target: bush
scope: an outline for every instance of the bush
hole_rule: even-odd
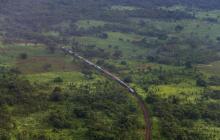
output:
[[[85,109],[83,108],[75,108],[74,111],[75,116],[78,118],[85,118],[87,115],[87,113]]]
[[[131,83],[132,81],[132,77],[130,76],[128,76],[124,78],[124,81],[127,83]]]
[[[21,53],[19,56],[19,58],[25,60],[23,59],[27,59],[28,55],[25,53]]]
[[[62,94],[61,93],[61,89],[59,87],[55,87],[55,88],[52,93],[50,97],[51,100],[57,102],[62,100],[63,98]]]
[[[184,28],[183,26],[179,25],[178,24],[175,28],[175,31],[178,32],[182,31]]]
[[[48,118],[48,120],[49,124],[58,129],[70,128],[71,126],[71,125],[67,119],[67,117],[66,117],[64,112],[58,111],[54,111],[56,112],[51,112]]]
[[[206,87],[207,85],[206,81],[199,77],[196,81],[197,86]]]
[[[102,33],[98,36],[102,39],[107,39],[108,38],[108,34],[106,33]]]
[[[63,81],[64,80],[60,77],[56,77],[54,80],[55,83],[62,83]]]
[[[0,140],[11,140],[11,139],[8,132],[4,131],[5,130],[0,130]]]
[[[125,61],[121,61],[121,65],[127,65],[127,62]]]

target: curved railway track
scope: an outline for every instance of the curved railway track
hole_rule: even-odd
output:
[[[137,100],[140,107],[143,113],[145,124],[145,140],[151,140],[151,124],[148,111],[146,106],[143,100],[142,99],[133,88],[132,88],[118,77],[114,75],[108,71],[99,66],[88,60],[78,54],[74,52],[70,49],[69,49],[62,47],[61,46],[61,50],[68,54],[73,56],[81,60],[85,63],[89,65],[99,71],[103,73],[120,84],[122,86],[128,90]]]

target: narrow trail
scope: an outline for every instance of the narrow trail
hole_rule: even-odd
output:
[[[119,78],[108,71],[104,69],[90,61],[84,58],[78,54],[74,52],[70,49],[69,49],[62,47],[61,46],[61,50],[68,54],[69,54],[81,60],[85,63],[93,67],[99,71],[103,73],[120,84],[122,86],[128,90],[137,100],[140,107],[143,113],[145,124],[145,135],[144,139],[147,140],[151,140],[151,124],[149,115],[148,110],[143,100],[136,92],[136,91],[123,81]]]

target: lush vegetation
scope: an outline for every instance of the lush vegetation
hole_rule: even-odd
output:
[[[137,93],[141,96],[148,106],[152,123],[152,135],[154,140],[220,140],[220,98],[220,48],[220,2],[216,0],[113,0],[13,0],[0,0],[0,112],[0,139],[7,140],[27,140],[31,139],[42,140],[52,139],[101,140],[142,140],[144,136],[144,125],[143,116],[134,97],[130,96],[125,90],[96,71],[85,65],[78,60],[67,55],[59,50],[60,45],[71,49],[112,72],[136,89]]]
[[[1,67],[0,81],[1,85],[0,105],[1,109],[0,121],[1,127],[0,132],[0,139],[36,139],[40,140],[45,139],[93,139],[97,140],[110,139],[120,139],[124,138],[132,140],[135,139],[141,139],[143,136],[142,132],[144,128],[141,116],[141,113],[134,100],[126,95],[125,91],[117,86],[113,83],[108,81],[85,82],[81,83],[76,82],[64,85],[55,83],[64,82],[56,78],[47,84],[55,85],[48,91],[48,86],[44,83],[32,84],[12,71]]]

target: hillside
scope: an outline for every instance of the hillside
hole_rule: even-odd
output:
[[[152,140],[216,140],[220,139],[220,39],[220,2],[216,0],[133,0],[9,0],[0,0],[0,140],[109,140],[144,140],[146,126],[142,109],[136,98],[118,83],[99,71],[67,53],[63,52],[60,48],[63,47],[72,51],[110,72],[121,79],[127,84],[134,89],[148,110],[151,128]]]

